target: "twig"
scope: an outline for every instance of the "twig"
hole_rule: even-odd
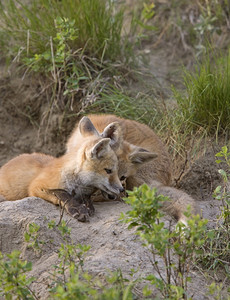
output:
[[[61,207],[60,214],[60,218],[58,224],[57,222],[57,226],[59,226],[62,220],[64,214],[65,206],[67,203],[67,201],[64,202],[63,206],[60,204],[62,204],[60,199],[58,199],[59,201],[59,206]]]
[[[180,182],[182,176],[185,172],[186,167],[188,162],[188,158],[187,151],[186,152],[186,156],[184,164],[182,169],[178,177],[176,178],[175,179],[175,183],[176,187],[178,187],[178,183]]]

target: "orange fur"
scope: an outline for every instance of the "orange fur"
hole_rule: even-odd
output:
[[[59,158],[55,158],[41,153],[25,154],[20,155],[7,163],[0,169],[0,195],[6,200],[15,200],[23,198],[27,196],[32,196],[39,197],[55,204],[59,204],[59,199],[54,194],[49,192],[49,190],[62,189],[68,192],[70,195],[74,193],[79,195],[81,192],[86,195],[92,194],[96,189],[100,189],[107,193],[117,195],[124,190],[118,177],[118,161],[116,155],[110,146],[110,139],[101,137],[87,117],[84,117],[80,122],[78,127],[81,143],[74,147],[71,151]]]
[[[121,118],[114,115],[105,115],[88,115],[95,127],[99,132],[103,132],[106,126],[112,122],[117,122],[123,131],[118,133],[123,135],[124,142],[120,143],[120,147],[115,150],[119,159],[119,177],[127,177],[126,184],[128,189],[133,189],[133,187],[146,183],[151,187],[157,187],[159,193],[160,193],[171,198],[171,201],[165,203],[165,211],[177,219],[186,222],[183,212],[185,211],[188,205],[190,205],[193,212],[196,212],[196,205],[194,199],[184,192],[171,187],[172,181],[172,162],[165,146],[153,130],[146,125],[135,121]],[[68,139],[66,147],[68,152],[77,144],[76,131],[76,127]],[[142,160],[140,155],[147,155],[149,152],[141,152],[140,147],[155,155],[156,159],[151,158]],[[136,163],[138,160],[138,155],[141,163]],[[136,152],[136,159],[132,159]]]
[[[48,155],[37,153],[31,154],[23,154],[16,157],[11,160],[3,166],[0,170],[0,194],[7,200],[14,200],[21,199],[25,197],[29,196],[28,189],[30,184],[38,175],[54,158],[54,157]]]

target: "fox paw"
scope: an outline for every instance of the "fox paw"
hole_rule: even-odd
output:
[[[55,195],[64,207],[68,214],[75,218],[79,221],[84,222],[88,222],[89,220],[89,216],[93,215],[95,210],[93,206],[93,203],[91,199],[84,199],[78,198],[74,195],[69,194],[68,192],[62,189],[53,189],[51,190],[47,190],[48,193],[53,193],[51,194]]]
[[[83,222],[87,222],[89,221],[89,217],[90,215],[88,209],[85,204],[82,204],[78,206],[68,206],[66,207],[66,211],[73,217],[77,219],[78,221]]]

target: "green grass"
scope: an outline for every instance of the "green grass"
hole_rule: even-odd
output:
[[[19,48],[22,56],[32,56],[39,53],[43,53],[51,47],[50,41],[55,38],[58,31],[54,21],[59,17],[64,18],[75,22],[75,34],[78,37],[69,44],[73,52],[79,49],[84,49],[86,54],[97,58],[115,60],[123,55],[128,42],[122,37],[121,33],[124,15],[122,10],[115,12],[112,2],[103,0],[67,0],[63,1],[49,0],[43,0],[31,1],[30,4],[24,4],[17,0],[4,0],[0,2],[1,31],[6,37],[4,42],[5,50],[13,56],[17,55]]]
[[[139,94],[138,93],[136,97],[130,96],[127,92],[112,86],[106,89],[101,93],[100,98],[96,100],[93,104],[89,105],[86,110],[86,113],[89,113],[93,111],[106,113],[111,114],[115,114],[123,118],[133,119],[134,120],[147,124],[152,127],[155,126],[159,117],[156,103],[154,98],[146,94]]]
[[[184,83],[186,90],[186,95],[174,89],[174,95],[177,102],[183,118],[187,120],[192,130],[202,127],[210,133],[220,133],[226,130],[227,132],[230,128],[230,54],[226,57],[221,56],[212,58],[208,54],[206,57],[196,68],[193,72],[184,71]]]
[[[135,96],[131,95],[127,90],[114,87],[113,85],[105,89],[101,94],[97,94],[92,104],[87,104],[85,108],[82,112],[82,114],[97,113],[115,114],[120,117],[134,120],[146,124],[158,134],[168,147],[169,151],[172,156],[173,160],[179,159],[180,162],[186,160],[187,150],[191,160],[196,157],[197,153],[199,153],[202,145],[206,143],[207,132],[204,128],[200,127],[191,128],[188,117],[182,114],[181,110],[175,105],[170,104],[172,100],[159,100],[152,90],[152,94],[146,93],[140,93]]]
[[[96,94],[113,81],[113,75],[121,74],[125,68],[135,62],[133,51],[134,44],[129,41],[128,34],[124,34],[123,24],[124,20],[124,9],[120,6],[115,8],[115,2],[106,0],[67,0],[63,1],[47,0],[30,1],[27,5],[18,0],[2,0],[0,4],[0,51],[9,59],[19,62],[24,74],[33,76],[33,72],[44,75],[45,89],[51,108],[47,115],[52,114],[53,106],[73,112],[73,107],[81,108],[81,102],[88,104],[88,94]]]

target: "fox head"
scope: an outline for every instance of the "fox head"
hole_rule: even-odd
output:
[[[124,189],[118,177],[118,159],[111,147],[111,139],[107,137],[102,137],[98,132],[88,117],[83,117],[79,123],[77,130],[78,130],[77,139],[77,146],[67,153],[69,163],[67,168],[70,180],[65,180],[72,184],[72,182],[77,183],[70,177],[74,176],[77,180],[78,185],[95,189],[99,189],[112,197],[119,195]],[[119,141],[117,141],[116,147],[119,147]],[[115,130],[120,130],[118,125]]]
[[[125,141],[124,140],[122,147],[115,153],[117,154],[119,163],[118,164],[118,174],[121,181],[123,181],[127,178],[136,174],[137,171],[143,164],[148,162],[156,158],[158,155],[145,149],[134,145]]]
[[[115,152],[118,158],[118,176],[124,188],[125,186],[126,178],[133,176],[142,165],[157,157],[157,154],[153,152],[149,152],[148,150],[141,148],[123,140],[123,136],[122,129],[118,122],[113,122],[107,126],[101,134],[102,137],[106,138],[110,138],[110,146]],[[104,193],[102,193],[105,198],[112,198]]]
[[[126,141],[124,142],[122,129],[118,122],[113,122],[107,126],[101,134],[101,137],[110,138],[110,146],[115,152],[118,157],[119,163],[119,170],[118,172],[120,176],[127,177],[134,175],[137,170],[142,164],[147,162],[157,157],[157,154],[149,151],[145,149],[134,145]]]

